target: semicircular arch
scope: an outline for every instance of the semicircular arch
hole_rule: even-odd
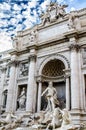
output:
[[[59,55],[50,56],[44,59],[41,64],[39,68],[39,75],[43,74],[42,73],[42,71],[44,67],[49,61],[54,60],[58,60],[62,61],[65,67],[65,69],[67,69],[71,66],[70,65],[66,57],[62,55],[58,54]]]

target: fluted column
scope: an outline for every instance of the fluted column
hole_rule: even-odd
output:
[[[0,67],[1,71],[1,76],[0,89],[0,106],[1,108],[3,104],[3,100],[2,102],[3,98],[2,100],[3,96],[3,91],[4,87],[5,75],[6,66],[2,65],[1,69]]]
[[[38,100],[37,107],[37,111],[38,113],[41,109],[41,99],[42,87],[42,82],[40,80],[38,83]]]
[[[76,42],[76,39],[75,38],[71,38],[70,41],[71,56],[71,109],[74,110],[79,110],[80,108],[80,91],[79,76],[79,70],[78,55],[79,46]]]
[[[35,105],[34,97],[36,101],[36,87],[35,74],[36,58],[36,55],[34,53],[30,55],[29,60],[30,58],[29,67],[28,80],[28,85],[27,92],[27,96],[26,107],[26,111],[33,112],[35,111],[35,107],[34,103]]]
[[[15,99],[14,94],[14,88],[16,88],[15,84],[16,86],[16,64],[18,63],[14,60],[13,60],[9,63],[11,67],[10,70],[10,77],[9,81],[8,94],[7,99],[6,112],[12,111],[13,113],[14,109],[14,105],[13,107],[14,101],[14,97]],[[15,56],[15,58],[16,58],[16,57]]]

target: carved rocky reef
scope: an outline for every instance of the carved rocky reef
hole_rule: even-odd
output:
[[[58,106],[57,108],[54,109],[54,111],[41,111],[38,113],[30,114],[32,113],[26,113],[21,115],[21,114],[16,116],[10,112],[10,113],[7,114],[6,118],[0,118],[0,130],[52,130],[50,129],[55,130],[86,130],[86,125],[85,123],[81,124],[78,126],[74,125],[71,120],[71,117],[69,113],[66,109],[61,110]]]

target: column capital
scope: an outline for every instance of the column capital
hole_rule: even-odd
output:
[[[42,82],[42,77],[40,76],[42,75],[38,76],[35,77],[37,82],[40,83]]]
[[[64,77],[65,79],[70,77],[71,73],[70,74],[71,69],[69,68],[67,69],[65,69],[63,70],[65,74]]]
[[[78,52],[79,51],[81,46],[77,44],[71,44],[69,47],[70,50],[73,51],[74,51],[74,50]]]
[[[8,65],[11,66],[16,66],[20,63],[19,62],[18,60],[13,60],[9,61]]]
[[[29,61],[33,61],[36,60],[36,55],[34,54],[30,54],[29,59]]]

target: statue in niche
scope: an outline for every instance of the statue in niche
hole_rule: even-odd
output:
[[[26,96],[25,88],[23,88],[18,98],[19,108],[20,109],[24,109],[25,108]]]
[[[55,105],[59,105],[59,101],[57,99],[57,93],[56,89],[52,86],[52,82],[49,82],[49,85],[42,94],[41,96],[43,96],[45,93],[48,103],[46,110],[46,111],[50,110],[48,111],[54,111],[55,107]],[[46,95],[46,93],[47,93],[47,94]]]

